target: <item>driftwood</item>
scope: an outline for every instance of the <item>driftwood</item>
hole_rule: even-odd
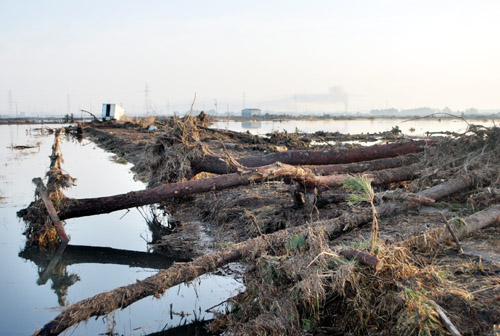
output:
[[[348,175],[315,176],[309,169],[277,163],[268,166],[253,168],[237,173],[226,174],[209,178],[162,185],[154,188],[106,197],[79,199],[67,199],[62,202],[59,217],[63,219],[106,213],[124,209],[162,202],[169,199],[181,197],[198,193],[220,190],[276,179],[290,178],[301,182],[307,187],[312,188],[316,187],[322,190],[338,187],[342,181],[349,177]],[[415,167],[410,166],[371,172],[375,184],[379,184],[412,179],[416,173]]]
[[[216,252],[199,257],[189,263],[175,264],[171,267],[141,281],[106,292],[73,304],[38,331],[34,335],[57,335],[70,327],[91,317],[105,315],[117,309],[122,309],[148,296],[153,295],[157,297],[162,294],[165,290],[181,283],[192,281],[200,275],[213,271],[229,263],[248,257],[256,257],[271,246],[275,248],[285,246],[291,234],[306,234],[310,228],[307,224],[297,227],[291,228],[260,236],[234,245]],[[368,209],[359,214],[345,213],[341,216],[334,219],[315,222],[310,226],[318,229],[321,227],[328,236],[333,237],[349,228],[361,225],[368,222],[372,219],[372,210]],[[474,179],[467,177],[461,177],[442,183],[417,194],[434,199],[438,199],[469,188],[474,185]],[[417,206],[412,202],[403,203],[396,201],[377,207],[377,212],[383,217],[402,209],[407,209]],[[496,221],[500,213],[495,216]]]
[[[239,165],[246,167],[259,167],[269,165],[278,162],[293,165],[320,165],[341,164],[359,162],[385,158],[390,158],[412,153],[422,152],[426,146],[433,141],[427,140],[421,140],[419,141],[413,141],[370,146],[346,150],[341,149],[319,150],[292,150],[257,156],[244,157],[236,160]],[[194,174],[201,172],[207,172],[219,174],[233,173],[238,171],[236,165],[228,163],[220,157],[212,155],[206,155],[203,158],[191,161],[191,165]]]

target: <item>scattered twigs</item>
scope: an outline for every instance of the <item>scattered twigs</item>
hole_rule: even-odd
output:
[[[49,197],[46,189],[43,183],[41,178],[33,178],[33,182],[36,186],[37,190],[41,197],[44,203],[50,218],[56,229],[62,244],[67,246],[69,239],[65,232],[64,228],[52,203]]]

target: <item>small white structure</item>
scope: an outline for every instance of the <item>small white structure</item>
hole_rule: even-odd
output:
[[[242,117],[247,117],[245,118],[253,117],[257,117],[261,116],[261,110],[256,108],[245,108],[247,109],[243,109],[241,113],[242,113]]]
[[[120,120],[124,115],[124,109],[117,104],[103,104],[102,109],[102,119],[105,120]]]

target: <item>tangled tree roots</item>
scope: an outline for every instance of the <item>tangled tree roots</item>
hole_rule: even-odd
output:
[[[149,171],[149,187],[157,186],[163,183],[179,182],[190,178],[194,175],[191,168],[191,162],[209,153],[208,148],[200,143],[199,135],[197,125],[199,121],[197,117],[192,117],[188,116],[181,120],[173,119],[173,126],[156,138],[156,142],[148,147],[143,165],[147,167]]]

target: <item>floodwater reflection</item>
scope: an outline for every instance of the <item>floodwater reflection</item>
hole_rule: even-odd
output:
[[[43,251],[36,247],[27,247],[19,253],[20,257],[33,262],[38,268],[38,276],[37,285],[45,285],[49,278],[52,282],[52,288],[57,295],[59,304],[63,306],[67,304],[65,298],[68,292],[68,288],[81,279],[76,273],[70,273],[67,266],[75,264],[86,264],[91,263],[104,264],[125,265],[131,267],[157,269],[168,269],[175,260],[159,254],[135,251],[117,249],[106,247],[99,247],[75,245],[67,245],[64,250],[60,248],[55,251]]]

